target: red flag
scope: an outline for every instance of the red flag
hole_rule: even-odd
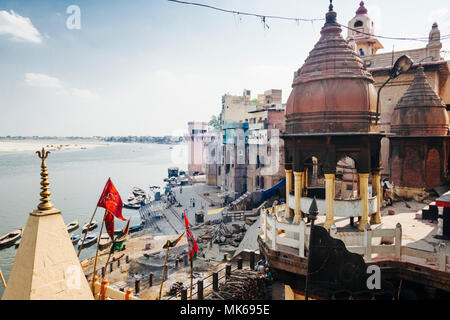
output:
[[[193,257],[196,252],[197,252],[198,248],[197,244],[193,236],[192,232],[190,228],[189,222],[187,218],[186,212],[184,210],[184,217],[185,221],[186,233],[188,239],[189,251],[189,258],[191,261]]]
[[[118,192],[109,178],[105,186],[101,196],[98,202],[97,206],[102,207],[106,209],[110,212],[116,217],[124,221],[125,220],[122,215],[122,208],[123,204],[120,196]]]
[[[105,223],[108,235],[109,235],[112,240],[114,240],[114,217],[107,209],[105,212]]]

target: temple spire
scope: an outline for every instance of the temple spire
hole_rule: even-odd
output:
[[[53,205],[50,200],[50,196],[51,194],[49,188],[50,183],[48,180],[48,176],[47,167],[45,161],[48,156],[51,152],[45,150],[43,147],[41,151],[37,151],[35,152],[39,155],[37,156],[42,160],[41,165],[41,191],[40,195],[41,197],[39,206],[38,204],[38,209],[43,211],[47,210],[51,210],[53,207]]]

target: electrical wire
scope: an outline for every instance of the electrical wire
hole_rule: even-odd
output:
[[[252,16],[260,18],[264,25],[267,26],[266,19],[273,19],[293,21],[297,22],[302,21],[310,22],[321,21],[326,20],[317,18],[315,19],[302,18],[290,17],[279,16],[265,15],[247,12],[243,12],[232,10],[225,9],[205,4],[200,3],[177,0],[167,0],[167,1],[176,3],[196,6],[208,8],[214,10],[232,14],[237,15]],[[417,37],[413,38],[403,37],[392,37],[372,34],[368,33],[337,23],[341,27],[351,30],[357,33],[369,36],[376,38],[393,40],[412,41],[417,41],[428,42],[430,37]],[[440,37],[441,42],[442,41],[450,39],[450,34],[447,34]]]

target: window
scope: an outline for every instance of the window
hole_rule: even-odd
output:
[[[358,27],[362,27],[363,26],[363,22],[359,20],[355,22],[354,26],[355,28]]]

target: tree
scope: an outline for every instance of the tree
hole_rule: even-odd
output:
[[[218,116],[214,115],[211,118],[211,119],[208,124],[212,129],[213,131],[220,132],[221,128],[220,120]]]

